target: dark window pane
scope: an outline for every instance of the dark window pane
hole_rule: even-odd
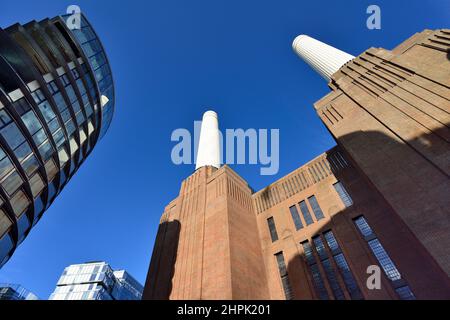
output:
[[[283,276],[287,275],[287,270],[283,254],[282,252],[276,254],[275,255],[277,262],[279,270],[281,276]]]
[[[275,224],[273,217],[272,217],[267,220],[270,233],[272,241],[273,242],[277,241],[278,239],[278,237]]]
[[[306,203],[307,202],[303,201],[299,203],[300,208],[306,224],[309,225],[313,223],[313,220],[310,213]]]
[[[324,236],[328,245],[328,246],[332,251],[340,249],[336,239],[335,239],[334,235],[332,231],[327,231],[329,232],[324,233]]]
[[[296,228],[296,230],[299,230],[303,228],[303,224],[302,223],[296,206],[293,206],[289,208],[292,218],[294,222],[294,224]]]
[[[366,237],[373,235],[373,232],[371,228],[368,224],[366,220],[363,216],[359,217],[360,218],[355,219],[355,223],[363,236]]]
[[[399,272],[387,253],[377,238],[368,242],[369,246],[377,259],[379,262],[386,275],[389,279],[393,281],[401,279],[401,276]]]
[[[315,196],[311,196],[308,200],[312,209],[317,220],[320,220],[324,218],[323,212],[322,211],[319,205]]]
[[[306,261],[307,259],[308,264],[312,264],[316,263],[316,262],[312,248],[309,242],[308,241],[304,241],[306,242],[301,243],[303,247],[305,255]]]
[[[317,264],[315,264],[310,266],[311,271],[315,290],[320,300],[329,300],[329,296],[327,291],[321,274],[319,268]]]
[[[346,260],[343,254],[342,253],[334,256],[334,259],[339,270],[341,274],[348,291],[353,301],[354,300],[359,300],[363,299],[363,298],[362,294],[355,280]]]
[[[403,300],[414,300],[416,299],[409,286],[402,286],[404,287],[400,287],[395,290],[399,296],[400,299]]]
[[[353,201],[352,199],[341,182],[337,182],[334,186],[335,189],[341,199],[346,207],[349,207],[353,205]]]
[[[341,288],[337,278],[336,274],[332,265],[329,259],[326,259],[322,261],[322,262],[327,278],[336,300],[345,300],[345,296]]]
[[[323,242],[320,236],[316,236],[318,237],[313,238],[313,241],[317,252],[320,258],[320,259],[324,259],[328,258],[328,256]]]

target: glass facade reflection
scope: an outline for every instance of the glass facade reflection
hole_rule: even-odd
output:
[[[28,290],[23,287],[19,285],[13,284],[0,284],[0,300],[39,300],[37,296]]]
[[[58,282],[55,290],[48,300],[141,300],[143,289],[142,285],[138,282],[125,271],[121,270],[115,271],[105,262],[93,262],[89,263],[72,265],[65,269]]]
[[[0,267],[8,261],[17,246],[21,243],[64,187],[109,128],[114,110],[115,95],[112,74],[104,49],[92,27],[83,15],[81,30],[68,30],[65,21],[66,17],[62,16],[22,25],[17,24],[5,29],[0,29]]]

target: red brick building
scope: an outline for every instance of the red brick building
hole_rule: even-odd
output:
[[[161,219],[144,292],[144,299],[450,299],[450,83],[450,30],[443,29],[434,31],[426,30],[413,36],[391,51],[379,48],[370,48],[358,57],[350,59],[341,54],[344,64],[321,70],[332,91],[314,105],[317,113],[339,145],[255,194],[240,176],[228,167],[203,166],[182,183],[179,196],[167,206]],[[374,265],[381,268],[381,289],[369,289],[367,268]]]

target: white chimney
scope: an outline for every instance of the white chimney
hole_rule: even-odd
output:
[[[212,111],[206,111],[203,116],[200,134],[199,143],[196,162],[196,170],[202,167],[207,166],[212,166],[220,169],[221,164],[220,157],[221,152],[220,147],[220,138],[218,122],[218,116],[216,112]]]
[[[331,80],[331,76],[335,73],[346,63],[355,58],[355,57],[331,46],[305,35],[300,35],[295,38],[292,45],[295,52],[318,73],[329,82]]]

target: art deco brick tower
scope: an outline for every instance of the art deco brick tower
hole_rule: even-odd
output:
[[[216,113],[208,110],[203,117],[197,161],[197,170],[182,183],[179,196],[167,206],[161,219],[145,289],[144,299],[265,299],[269,297],[266,281],[265,271],[255,214],[253,213],[252,192],[246,182],[227,166],[220,167],[219,133]]]
[[[335,68],[329,77],[331,92],[315,104],[317,113],[339,144],[353,160],[361,171],[392,207],[446,273],[450,275],[450,92],[450,29],[433,31],[426,30],[413,36],[391,51],[380,48],[371,48],[341,67]],[[299,37],[294,42],[294,50],[310,64],[307,53],[311,45]],[[329,65],[330,48],[323,47],[317,50],[327,52],[317,56],[313,64],[319,66]]]

